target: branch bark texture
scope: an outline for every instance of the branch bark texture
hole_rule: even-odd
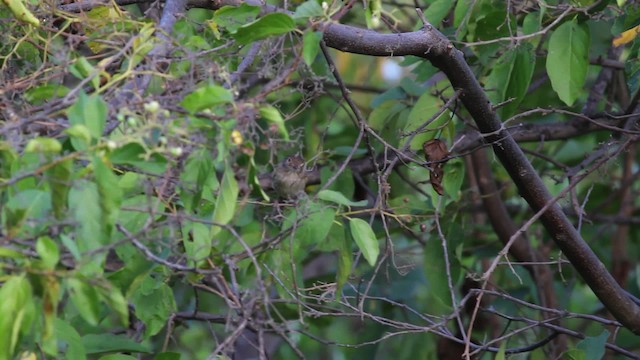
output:
[[[460,99],[471,115],[488,143],[492,144],[494,152],[503,165],[518,188],[521,195],[536,213],[552,200],[551,195],[525,155],[509,132],[505,130],[491,103],[465,60],[461,51],[457,50],[447,38],[429,24],[421,31],[397,34],[383,34],[340,24],[330,24],[324,30],[324,41],[328,46],[341,51],[374,56],[394,56],[413,55],[426,59],[445,73],[454,88],[462,90]],[[601,301],[617,320],[636,334],[640,334],[640,308],[625,293],[583,239],[557,204],[553,204],[541,217],[541,221],[557,245]]]

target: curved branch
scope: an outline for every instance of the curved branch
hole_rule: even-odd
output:
[[[329,46],[342,51],[375,56],[389,56],[414,55],[428,60],[446,74],[454,88],[463,90],[460,99],[470,113],[487,142],[492,144],[495,153],[515,183],[521,195],[536,213],[552,201],[552,197],[539,176],[514,139],[506,129],[492,108],[491,103],[464,58],[462,52],[456,49],[446,37],[430,25],[419,31],[399,34],[383,34],[340,24],[329,24],[324,30],[324,41]],[[615,318],[636,334],[640,334],[640,308],[624,292],[583,239],[557,204],[553,204],[541,215],[541,221],[556,243],[596,295]]]

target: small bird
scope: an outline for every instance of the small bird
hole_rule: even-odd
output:
[[[286,158],[279,164],[277,165],[272,174],[272,184],[273,188],[281,199],[288,200],[292,200],[298,198],[300,194],[304,194],[308,176],[308,172],[305,166],[305,160],[299,155],[294,155]]]

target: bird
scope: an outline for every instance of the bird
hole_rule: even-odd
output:
[[[308,172],[305,166],[306,164],[304,159],[299,155],[293,155],[286,158],[276,166],[272,173],[272,184],[273,188],[279,197],[284,200],[292,200],[296,199],[305,193],[305,189],[308,178]]]

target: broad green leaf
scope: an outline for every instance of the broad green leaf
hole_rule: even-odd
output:
[[[135,342],[136,341],[124,334],[119,335],[113,334],[104,333],[100,334],[87,334],[82,337],[82,344],[83,344],[87,354],[96,354],[112,352],[125,352],[140,353],[151,352],[151,348],[148,344]],[[120,357],[111,357],[111,359],[124,359],[121,354]],[[131,357],[126,357],[126,359],[136,359]],[[101,357],[101,359],[105,359],[107,357]]]
[[[505,351],[507,343],[506,341],[501,343],[499,350],[494,359],[495,360],[506,360]]]
[[[585,351],[581,349],[574,348],[565,352],[565,358],[569,360],[587,360],[586,353]]]
[[[28,330],[31,325],[33,310],[32,288],[27,278],[23,275],[15,275],[4,279],[4,283],[0,289],[0,323],[0,358],[7,359],[12,359],[19,339],[20,333]]]
[[[501,115],[504,121],[510,116],[514,114],[516,109],[525,96],[530,83],[535,65],[535,60],[532,47],[526,43],[504,53],[498,60],[487,80],[487,87],[490,91],[488,92],[493,103],[497,104],[512,98],[513,100],[499,109]]]
[[[91,145],[91,139],[92,139],[90,130],[83,124],[77,124],[68,128],[64,132],[69,135],[77,142],[79,146],[83,146],[84,149]]]
[[[351,233],[358,247],[367,261],[372,267],[375,266],[380,251],[378,241],[370,225],[364,220],[356,218],[353,218],[349,221]]]
[[[369,125],[375,130],[380,131],[397,115],[406,108],[406,105],[396,100],[388,100],[374,108],[374,109],[370,114],[368,120]],[[404,92],[402,92],[403,96],[404,97]]]
[[[424,15],[431,25],[438,27],[443,19],[448,15],[453,4],[453,0],[438,0],[431,2],[428,8],[424,11]]]
[[[102,158],[95,156],[92,163],[94,168],[94,172],[99,196],[99,204],[101,212],[101,223],[104,235],[107,242],[111,237],[115,224],[117,220],[120,206],[122,199],[122,192],[118,185],[118,178],[104,162]]]
[[[86,78],[91,77],[90,83],[92,84],[93,88],[97,90],[100,84],[100,79],[98,75],[98,71],[96,69],[85,57],[82,56],[77,58],[75,62],[69,67],[69,71],[75,76],[79,79],[82,80]],[[88,46],[92,47],[91,45]]]
[[[266,105],[261,107],[259,111],[261,116],[266,120],[271,123],[275,125],[282,136],[284,140],[289,141],[289,135],[287,130],[285,126],[284,119],[278,110],[274,107],[270,105]]]
[[[189,211],[193,211],[199,207],[201,202],[204,190],[211,191],[216,191],[219,185],[218,181],[213,170],[213,160],[210,151],[205,149],[197,150],[190,154],[186,162],[185,169],[180,176],[183,198],[185,205]]]
[[[293,16],[294,19],[305,19],[311,17],[319,17],[324,15],[324,12],[322,8],[316,0],[308,0],[297,7]]]
[[[68,323],[61,319],[56,319],[54,327],[58,340],[62,342],[67,344],[66,348],[65,357],[67,359],[75,359],[82,360],[86,359],[86,352],[80,336],[76,330]]]
[[[472,4],[472,0],[458,0],[454,9],[454,18],[453,27],[460,30],[461,24],[466,28],[467,16]],[[462,33],[462,37],[466,33],[466,29]],[[463,24],[463,20],[465,23]]]
[[[535,33],[541,29],[542,12],[538,11],[533,11],[526,15],[522,26],[522,30],[524,35]]]
[[[58,98],[65,96],[69,92],[68,88],[60,84],[45,84],[27,90],[24,95],[25,99],[29,102],[34,105],[41,105],[43,102]]]
[[[323,36],[321,32],[315,32],[310,30],[306,30],[303,36],[303,58],[306,64],[310,66],[314,63],[317,55],[320,49],[320,42]]]
[[[183,241],[186,254],[189,260],[191,260],[197,263],[205,259],[209,256],[212,246],[211,241],[210,228],[201,223],[194,222],[183,225]]]
[[[254,20],[260,11],[260,7],[247,5],[246,3],[243,3],[239,6],[224,6],[215,11],[212,21],[218,27],[224,28],[228,31],[233,34],[242,26]]]
[[[88,95],[81,91],[76,101],[67,111],[70,125],[83,125],[87,127],[91,136],[94,141],[102,136],[104,129],[108,110],[106,102],[98,95]],[[86,146],[82,141],[72,138],[71,140],[74,147],[78,150],[85,150]]]
[[[71,301],[83,319],[90,325],[95,326],[100,322],[100,302],[98,294],[95,287],[77,278],[68,278],[66,281],[69,291]]]
[[[125,164],[134,166],[142,170],[153,174],[160,175],[164,173],[166,169],[167,161],[162,155],[155,153],[148,155],[146,149],[140,144],[136,142],[130,142],[114,150],[109,156],[109,160],[114,164]]]
[[[328,234],[335,218],[336,210],[318,203],[310,202],[305,206],[304,218],[300,220],[295,229],[295,235],[296,245],[303,247],[318,244],[324,241]],[[298,216],[300,216],[301,211],[297,210],[292,212],[290,216],[283,224],[284,229],[291,227]]]
[[[165,283],[149,275],[147,275],[132,292],[130,299],[136,309],[136,314],[141,321],[146,325],[145,337],[149,337],[158,334],[167,323],[169,317],[176,309],[175,297],[172,289]]]
[[[427,279],[429,292],[430,297],[435,300],[431,305],[432,309],[432,313],[440,314],[444,314],[450,311],[450,306],[451,302],[450,297],[447,276],[445,269],[446,266],[442,244],[438,237],[433,237],[428,240],[424,249],[424,271]]]
[[[176,352],[164,352],[160,353],[157,353],[153,359],[154,360],[180,360],[181,358],[181,354]]]
[[[443,186],[446,193],[454,200],[458,200],[461,195],[460,190],[464,181],[465,176],[465,168],[463,163],[458,159],[454,159],[456,160],[449,161],[444,167],[445,174],[443,178]]]
[[[566,22],[559,26],[552,34],[549,40],[549,50],[546,64],[546,68],[553,88],[563,102],[571,107],[577,98],[586,91],[584,88],[589,62],[589,49],[590,39],[589,30],[587,24],[579,24],[576,19]]]
[[[47,153],[56,154],[61,152],[62,146],[58,140],[52,138],[42,137],[38,137],[30,140],[27,144],[25,148],[25,153]]]
[[[579,342],[576,346],[577,349],[585,350],[584,351],[586,355],[585,360],[599,360],[603,358],[606,350],[605,346],[610,333],[605,329],[600,335],[593,337],[587,337]]]
[[[11,175],[11,169],[14,162],[18,159],[18,155],[12,145],[4,141],[0,141],[0,179],[5,178],[9,178]]]
[[[121,324],[125,327],[129,327],[129,314],[128,303],[126,299],[118,288],[109,284],[107,286],[103,286],[97,287],[99,293],[104,302],[106,302],[112,311],[116,313],[119,317]]]
[[[227,162],[223,176],[220,189],[216,203],[215,209],[213,215],[212,221],[217,224],[224,225],[228,224],[234,215],[239,191],[237,182],[235,178],[235,173]],[[220,232],[221,227],[213,225],[211,232],[211,236],[215,236]]]
[[[409,133],[419,128],[436,113],[437,113],[444,104],[441,100],[427,92],[425,92],[417,101],[410,112],[404,130],[405,133]],[[434,120],[421,130],[423,131],[414,137],[411,143],[410,149],[420,149],[423,143],[436,137],[438,130],[446,124],[449,119],[448,111],[445,111]]]
[[[336,275],[336,283],[337,287],[336,292],[336,300],[341,298],[342,289],[344,285],[348,279],[352,269],[353,257],[351,245],[351,242],[348,236],[344,236],[344,230],[341,226],[343,233],[342,239],[341,237],[340,241],[340,245],[338,255],[338,267]]]
[[[69,194],[69,204],[78,225],[75,230],[75,237],[74,242],[77,246],[81,254],[100,248],[107,243],[107,239],[105,231],[103,227],[102,211],[100,207],[100,198],[97,185],[94,183],[86,181],[76,181]],[[82,268],[82,273],[88,276],[103,272],[102,264],[106,256],[103,252],[88,258],[81,260]]]
[[[51,193],[51,201],[55,218],[60,220],[64,217],[66,208],[68,203],[68,196],[70,188],[72,165],[72,159],[67,159],[58,163],[52,167],[46,170],[45,174],[46,174]]]
[[[252,22],[240,27],[233,36],[239,44],[246,44],[275,35],[283,34],[291,31],[295,29],[295,22],[289,15],[282,13],[270,13]]]
[[[36,246],[36,250],[41,259],[44,266],[48,269],[54,269],[58,262],[60,257],[59,249],[57,245],[49,236],[43,236],[37,239]]]
[[[103,356],[102,356],[97,360],[135,360],[139,358],[130,355],[118,354],[111,354]],[[130,342],[136,343],[135,342],[129,339],[127,340]]]
[[[222,104],[233,102],[233,96],[230,91],[221,86],[210,84],[199,88],[185,97],[181,104],[185,109],[192,113],[193,113]]]
[[[359,201],[357,202],[349,200],[348,198],[341,193],[333,190],[322,190],[317,195],[319,199],[330,202],[335,203],[339,205],[352,206],[366,206],[367,202],[366,200]]]

